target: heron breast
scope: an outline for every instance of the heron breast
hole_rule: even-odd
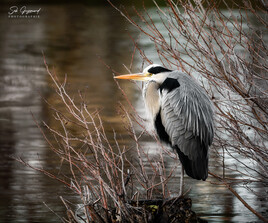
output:
[[[155,118],[160,109],[160,105],[159,94],[158,90],[159,86],[156,82],[152,81],[151,82],[150,81],[146,87],[144,97],[147,110],[152,119],[156,119]]]

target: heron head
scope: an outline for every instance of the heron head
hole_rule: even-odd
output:
[[[122,75],[116,76],[113,78],[122,79],[127,79],[143,81],[148,81],[153,79],[153,75],[154,75],[165,72],[169,72],[172,71],[160,65],[156,64],[152,64],[150,65],[144,69],[142,73],[138,73],[132,74]]]

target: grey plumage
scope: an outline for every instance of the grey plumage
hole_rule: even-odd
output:
[[[180,86],[170,91],[169,89],[164,89],[160,91],[161,83],[153,89],[158,91],[158,98],[155,97],[148,102],[148,90],[151,86],[151,84],[155,84],[155,80],[149,81],[144,90],[144,98],[148,108],[153,107],[148,103],[154,101],[153,105],[156,106],[160,113],[162,124],[169,138],[169,142],[172,147],[177,150],[178,154],[187,174],[196,179],[201,179],[205,180],[207,178],[208,166],[208,149],[212,142],[214,133],[213,122],[213,115],[212,104],[203,88],[197,84],[195,80],[188,75],[184,73],[176,71],[166,73],[167,78],[172,78],[178,81]],[[156,113],[154,107],[153,118],[157,112]]]
[[[181,150],[191,158],[195,157],[197,153],[191,153],[182,145],[191,139],[198,136],[207,146],[210,146],[212,142],[214,133],[213,122],[213,113],[212,106],[211,102],[203,88],[200,87],[191,77],[184,73],[174,71],[168,76],[177,79],[181,86],[177,88],[170,92],[166,90],[162,91],[162,95],[160,97],[161,117],[165,128],[170,137],[171,142],[172,146],[176,145],[180,147]]]

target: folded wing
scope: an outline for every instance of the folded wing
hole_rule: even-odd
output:
[[[160,87],[160,107],[161,105],[160,114],[162,124],[166,132],[169,137],[169,141],[173,148],[177,150],[180,159],[187,174],[188,175],[195,179],[201,179],[205,180],[207,178],[208,170],[208,149],[212,142],[213,138],[213,116],[212,105],[205,91],[190,77],[186,74],[177,72],[167,81],[171,82],[174,81],[174,83],[169,83],[168,86],[177,86],[170,89],[167,87]],[[167,83],[163,82],[162,86],[167,86]]]

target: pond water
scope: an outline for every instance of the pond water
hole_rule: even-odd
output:
[[[58,159],[50,150],[34,121],[33,115],[37,121],[44,120],[49,124],[53,123],[52,113],[42,98],[43,97],[55,105],[59,102],[53,100],[54,95],[51,88],[51,81],[46,72],[43,60],[43,53],[49,65],[57,74],[62,79],[66,73],[68,76],[69,90],[74,93],[81,89],[87,89],[87,97],[92,108],[100,108],[105,128],[114,130],[128,141],[122,122],[117,113],[118,100],[123,100],[121,93],[113,79],[112,72],[104,66],[101,60],[119,72],[123,73],[127,72],[123,65],[130,66],[132,59],[133,44],[128,34],[129,31],[134,37],[140,34],[114,10],[108,6],[87,6],[76,4],[66,5],[32,5],[28,7],[41,9],[39,18],[8,18],[9,5],[2,6],[0,12],[0,108],[0,222],[59,222],[58,218],[48,209],[50,208],[60,215],[64,215],[65,208],[60,200],[60,196],[68,198],[74,196],[68,189],[58,182],[49,178],[43,174],[26,167],[16,161],[11,157],[20,157],[31,164],[52,171],[60,165]],[[193,209],[203,218],[211,222],[254,222],[259,220],[223,187],[213,185],[208,182],[195,181],[187,178],[186,183],[192,187],[189,195],[193,201]],[[130,82],[125,82],[121,85],[126,91],[130,99],[138,111],[143,112],[143,106],[137,86]],[[267,209],[267,205],[259,202],[245,191],[243,194],[259,212]],[[134,71],[140,68],[141,61],[137,54],[134,59]],[[154,147],[151,142],[142,142],[149,147]],[[179,179],[176,176],[173,180],[175,186]],[[146,47],[154,47],[148,43]]]

